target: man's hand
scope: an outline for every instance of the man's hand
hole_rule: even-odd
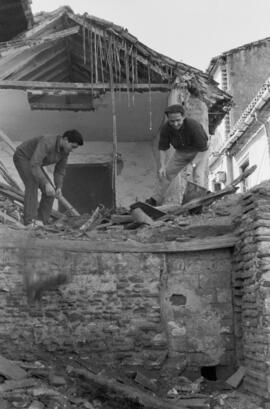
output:
[[[52,197],[53,195],[53,198],[56,194],[56,192],[52,185],[48,183],[45,186],[45,191],[46,195]]]
[[[56,198],[60,198],[62,195],[62,193],[61,188],[56,188],[55,193]]]
[[[162,166],[159,170],[159,173],[160,177],[166,177],[166,168]]]

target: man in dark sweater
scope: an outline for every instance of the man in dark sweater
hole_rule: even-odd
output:
[[[160,131],[159,147],[160,155],[160,167],[159,172],[160,180],[151,198],[146,200],[147,203],[153,206],[161,204],[169,186],[172,181],[184,167],[190,163],[195,165],[193,172],[193,179],[194,183],[207,188],[208,180],[208,136],[200,123],[193,119],[185,117],[185,111],[183,106],[179,104],[175,104],[168,107],[165,111],[167,117],[167,121],[162,127]],[[175,151],[166,166],[166,152],[172,144]]]
[[[83,144],[83,139],[80,133],[76,130],[68,130],[63,135],[35,137],[20,144],[15,151],[13,158],[14,163],[25,186],[24,207],[24,225],[34,224],[38,225],[47,224],[52,209],[54,198],[60,196],[68,157],[70,152]],[[54,180],[55,188],[51,185],[42,169],[45,165],[55,164],[54,173]],[[40,188],[42,193],[40,204],[38,205],[38,188]]]

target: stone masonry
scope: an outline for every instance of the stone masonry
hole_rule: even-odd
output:
[[[46,240],[37,238],[26,241],[26,232],[13,232],[1,227],[0,276],[1,287],[0,342],[2,353],[7,355],[12,344],[20,351],[42,348],[52,351],[62,350],[68,352],[75,351],[81,354],[100,356],[106,363],[113,362],[130,365],[143,365],[149,368],[160,368],[168,357],[172,357],[174,363],[180,362],[195,367],[221,364],[232,365],[234,358],[233,325],[231,287],[231,249],[224,249],[176,253],[133,253],[125,251],[117,253],[110,252],[104,239],[104,252],[94,253],[86,250],[72,251],[75,240],[61,240],[62,249],[50,246]],[[22,277],[28,272],[39,274],[53,274],[60,271],[70,277],[70,283],[55,290],[44,293],[40,301],[33,304],[28,304]]]

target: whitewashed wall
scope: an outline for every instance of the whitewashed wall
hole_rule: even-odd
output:
[[[233,171],[235,179],[240,173],[240,167],[248,158],[249,162],[249,166],[257,165],[257,169],[249,176],[248,181],[248,186],[253,187],[261,182],[270,178],[270,167],[269,152],[268,143],[265,131],[262,126],[259,130],[240,151],[233,159]]]

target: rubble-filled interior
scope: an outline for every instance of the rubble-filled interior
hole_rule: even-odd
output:
[[[2,185],[1,204],[1,288],[2,324],[0,369],[3,407],[58,408],[173,407],[222,408],[258,408],[269,399],[267,369],[268,355],[268,284],[267,271],[270,186],[266,182],[243,195],[232,193],[179,214],[168,213],[150,224],[138,220],[138,214],[122,208],[112,212],[100,207],[91,215],[60,217],[56,211],[47,227],[27,229],[19,227],[21,216],[21,201],[13,196],[16,188]],[[18,376],[13,374],[9,365],[19,365]]]

